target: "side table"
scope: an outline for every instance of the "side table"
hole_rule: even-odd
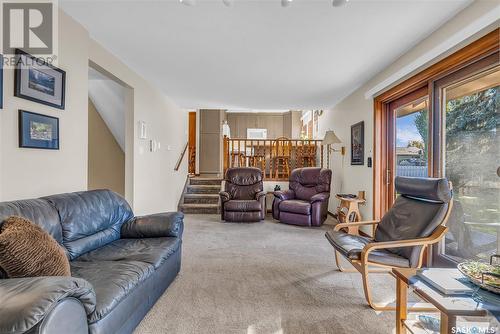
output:
[[[362,217],[359,209],[359,205],[364,205],[367,200],[356,197],[354,198],[347,197],[343,197],[338,194],[337,193],[336,198],[340,200],[340,205],[337,209],[337,215],[339,223],[357,222],[362,221]],[[359,226],[348,227],[348,234],[354,234],[359,235]]]

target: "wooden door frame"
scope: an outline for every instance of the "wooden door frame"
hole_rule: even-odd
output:
[[[197,115],[196,111],[189,111],[188,114],[188,174],[196,175],[196,165],[197,131],[197,125],[196,123]],[[192,159],[192,153],[193,149],[195,154],[194,161],[193,163]],[[194,169],[192,165],[192,164],[194,164]]]
[[[391,129],[388,128],[389,104],[394,101],[417,90],[427,87],[429,99],[429,119],[435,119],[433,82],[499,50],[499,37],[500,29],[498,28],[489,33],[440,61],[434,64],[399,84],[374,98],[374,118],[373,181],[373,219],[380,219],[392,204],[392,199],[389,198],[387,188],[387,170],[390,162],[388,158],[388,134]],[[435,131],[431,125],[429,131],[429,146],[432,150],[436,149],[434,143],[440,141],[441,131]],[[440,161],[429,160],[433,174],[437,172],[435,166],[439,166]]]

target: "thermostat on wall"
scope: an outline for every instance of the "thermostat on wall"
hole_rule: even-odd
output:
[[[140,121],[138,122],[139,132],[139,139],[147,139],[147,130],[146,123],[144,121]]]

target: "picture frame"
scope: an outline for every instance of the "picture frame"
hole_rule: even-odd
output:
[[[17,97],[60,109],[65,109],[65,98],[66,72],[45,62],[44,60],[33,56],[21,50],[16,49],[16,63],[14,85],[14,95]]]
[[[24,148],[31,148],[42,149],[59,150],[59,118],[36,113],[22,110],[19,110],[19,147]]]
[[[351,126],[351,165],[364,165],[364,120]]]

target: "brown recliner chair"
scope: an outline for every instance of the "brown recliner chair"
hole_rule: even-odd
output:
[[[220,191],[221,207],[221,219],[230,222],[257,222],[264,219],[266,207],[265,202],[265,193],[263,189],[262,171],[257,168],[251,168],[239,167],[237,168],[230,168],[226,171],[224,191]]]
[[[332,170],[316,167],[296,168],[291,174],[289,180],[289,190],[274,192],[273,211],[273,218],[283,223],[305,226],[321,226],[327,217],[328,209],[328,203],[330,195],[330,187],[332,174]]]

